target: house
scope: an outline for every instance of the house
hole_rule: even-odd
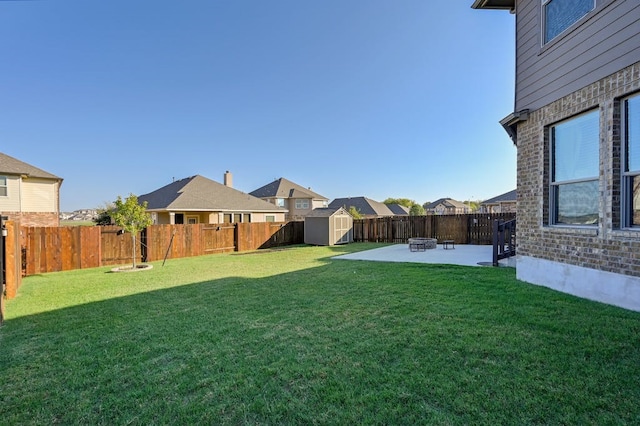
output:
[[[147,202],[147,211],[151,213],[154,224],[194,224],[201,223],[210,224],[248,222],[284,222],[287,210],[250,195],[237,190],[231,187],[231,176],[228,171],[225,175],[226,186],[202,176],[198,175],[178,180],[147,194],[138,197],[139,202]]]
[[[337,209],[327,208],[317,208],[305,216],[304,231],[304,240],[305,244],[321,245],[330,245],[343,244],[353,242],[353,217],[343,207]]]
[[[250,192],[251,195],[269,202],[288,210],[287,220],[303,220],[306,215],[310,213],[313,209],[327,207],[329,199],[314,192],[309,188],[305,188],[284,178],[280,178],[262,187]]]
[[[55,175],[0,152],[0,213],[10,220],[19,221],[22,226],[59,226],[60,202],[60,189],[63,179]]]
[[[505,9],[515,14],[516,26],[515,102],[513,110],[500,122],[517,147],[517,211],[517,279],[591,299],[640,311],[640,103],[640,1],[633,0],[474,0],[472,7],[478,9]]]
[[[341,207],[349,211],[352,206],[363,218],[370,218],[394,216],[395,214],[388,206],[383,203],[364,197],[349,197],[347,198],[339,198],[332,201],[328,207],[333,209],[337,209]]]
[[[426,214],[447,215],[460,214],[464,214],[471,213],[471,208],[467,205],[463,203],[450,198],[442,198],[424,206]]]
[[[513,190],[508,192],[489,199],[484,201],[480,205],[480,213],[515,213],[517,209],[516,208],[516,204],[517,190]]]
[[[398,204],[387,204],[387,207],[397,216],[406,216],[410,215],[410,210],[408,207]]]

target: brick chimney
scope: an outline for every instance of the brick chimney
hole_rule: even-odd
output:
[[[232,176],[231,172],[227,170],[224,175],[224,185],[231,188],[233,187]]]

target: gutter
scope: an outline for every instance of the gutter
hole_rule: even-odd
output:
[[[517,124],[528,120],[529,116],[529,109],[525,109],[520,111],[511,113],[506,117],[499,121],[511,139],[513,144],[517,146]]]

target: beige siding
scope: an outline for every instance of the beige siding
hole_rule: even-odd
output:
[[[197,216],[199,220],[199,223],[212,224],[217,224],[224,223],[224,214],[233,214],[235,219],[239,213],[235,213],[229,212],[225,213],[215,212],[183,212],[185,224],[187,223],[188,218]],[[276,222],[285,222],[285,213],[242,213],[243,217],[243,222],[265,222],[268,215],[274,216]],[[156,224],[170,224],[170,216],[168,212],[156,212],[157,217]],[[182,212],[176,212],[177,214]]]
[[[6,212],[8,211],[17,212],[21,211],[20,204],[20,181],[19,177],[11,176],[6,176],[7,180],[7,196],[0,196],[0,212]]]
[[[275,220],[273,221],[278,222],[284,222],[285,220],[285,214],[283,213],[277,212],[279,213],[254,213],[253,212],[251,221],[254,222],[266,222],[266,217],[269,216],[274,216]]]
[[[596,9],[545,46],[541,43],[542,24],[540,0],[524,0],[517,2],[516,89],[516,111],[527,109],[535,110],[588,85],[640,60],[640,2],[636,0],[598,0]]]
[[[58,183],[54,181],[42,179],[29,178],[22,181],[22,211],[29,212],[58,212]]]

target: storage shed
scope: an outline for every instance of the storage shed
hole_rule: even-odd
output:
[[[304,242],[307,244],[320,245],[330,245],[343,244],[353,242],[353,217],[343,208],[341,207],[336,209],[332,208],[316,208],[305,217],[304,234]]]

